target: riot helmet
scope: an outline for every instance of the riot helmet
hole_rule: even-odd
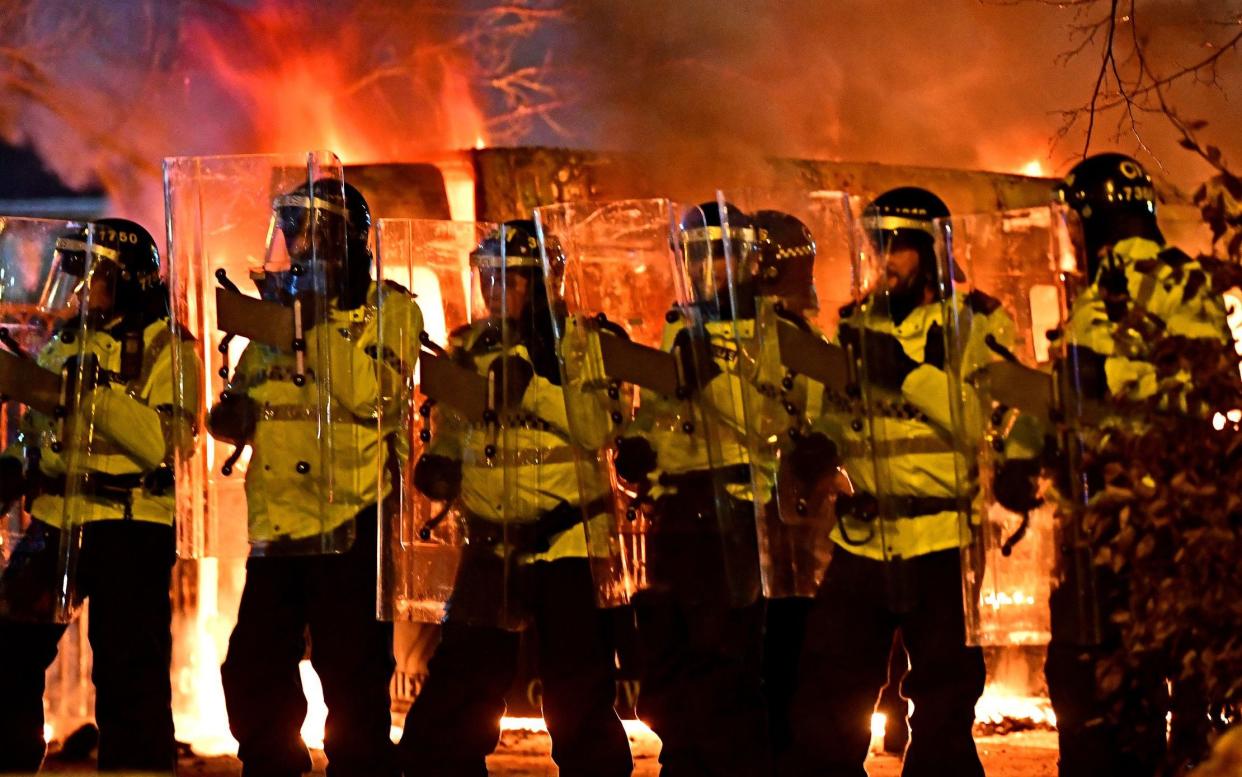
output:
[[[536,225],[532,219],[520,219],[503,222],[497,232],[485,237],[469,255],[469,264],[476,273],[489,318],[504,316],[516,323],[518,335],[526,344],[537,373],[556,383],[560,382],[555,346],[552,315],[562,315],[561,311],[553,311],[548,294]],[[555,236],[544,234],[544,242],[553,285],[560,284],[564,271],[565,259],[559,241]]]
[[[775,210],[756,211],[754,219],[758,248],[756,279],[757,293],[764,296],[780,297],[785,305],[796,312],[818,309],[818,300],[814,286],[813,269],[816,252],[814,237],[806,224],[791,214]]]
[[[1132,237],[1142,237],[1162,244],[1164,239],[1157,224],[1155,194],[1152,180],[1146,170],[1133,158],[1119,153],[1104,153],[1091,156],[1078,163],[1055,188],[1059,198],[1080,215],[1090,276],[1094,277],[1100,253],[1121,240]]]
[[[724,203],[723,208],[715,201],[709,201],[687,210],[680,220],[679,233],[686,266],[695,296],[701,300],[713,300],[720,306],[728,300],[729,271],[725,246],[727,240],[733,263],[734,281],[739,297],[739,305],[748,306],[753,305],[754,287],[754,273],[758,243],[754,220],[731,203]]]
[[[281,232],[287,256],[287,268],[282,261],[264,269],[276,279],[283,279],[288,293],[293,296],[303,291],[323,293],[343,310],[352,310],[365,303],[370,288],[372,259],[368,244],[371,222],[369,206],[361,193],[349,183],[334,178],[321,178],[309,184],[303,184],[273,200],[274,227]]]
[[[935,298],[941,297],[938,279],[936,244],[936,220],[950,217],[948,207],[936,194],[918,187],[900,187],[888,191],[875,198],[864,210],[863,225],[876,252],[882,258],[886,284],[886,297],[894,320],[900,321],[923,302],[929,289]]]
[[[168,290],[160,277],[159,252],[154,239],[144,227],[127,219],[105,218],[61,235],[55,242],[54,271],[43,295],[43,306],[50,311],[71,309],[84,299],[88,305],[87,316],[100,319],[118,316],[136,326],[144,326],[168,315]]]

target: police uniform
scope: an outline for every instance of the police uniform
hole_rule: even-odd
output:
[[[381,338],[376,313],[380,295],[386,295],[384,325],[416,342],[423,325],[422,314],[410,295],[398,286],[372,284],[364,304],[351,310],[330,309],[326,320],[307,333],[307,352],[325,354],[332,370],[327,401],[334,423],[326,433],[319,428],[321,395],[313,365],[299,386],[295,356],[254,342],[243,352],[226,393],[249,401],[255,418],[246,486],[251,543],[286,543],[289,553],[254,556],[247,561],[247,578],[222,674],[230,725],[246,775],[290,775],[310,771],[312,761],[299,733],[307,709],[297,666],[307,650],[305,633],[309,631],[312,663],[321,680],[328,711],[324,745],[332,773],[340,775],[395,774],[391,756],[389,686],[395,663],[392,651],[392,625],[375,620],[377,502],[392,491],[391,467],[410,455],[397,428],[376,429],[379,397],[399,397],[400,360],[414,361],[417,355],[379,352],[377,342],[399,342],[395,333]],[[348,550],[338,554],[315,554],[324,534],[348,538],[356,531]],[[400,415],[392,408],[382,414],[388,424]],[[324,433],[332,436],[326,447],[320,439]]]
[[[68,453],[59,443],[56,419],[29,410],[21,420],[21,442],[3,453],[3,460],[25,460],[28,509],[34,522],[13,554],[0,585],[14,620],[0,620],[0,662],[7,676],[0,702],[0,771],[35,772],[45,754],[43,700],[45,671],[54,661],[66,624],[36,623],[52,599],[56,564],[67,516],[82,533],[76,564],[76,599],[90,599],[89,638],[93,656],[92,677],[96,690],[95,717],[99,730],[99,768],[171,772],[176,761],[171,704],[171,607],[169,593],[175,550],[173,526],[174,495],[167,465],[179,436],[193,436],[184,419],[193,415],[196,399],[182,396],[188,407],[175,411],[172,371],[173,350],[180,347],[183,366],[193,370],[193,348],[175,341],[165,312],[147,316],[122,313],[119,300],[114,318],[83,330],[75,320],[61,328],[36,358],[39,366],[59,374],[67,361],[93,355],[98,361],[97,384],[70,415],[89,407],[95,433],[79,464],[90,475],[83,486],[68,483]],[[167,310],[154,241],[134,223],[110,218],[100,222],[95,245],[119,253],[127,270],[148,283],[142,300],[154,309]],[[126,246],[108,241],[108,231],[143,237]],[[127,252],[140,246],[145,255],[132,258]],[[140,359],[129,348],[141,342]]]
[[[1166,714],[1169,704],[1164,668],[1151,663],[1123,682],[1122,702],[1118,709],[1100,690],[1096,674],[1096,664],[1122,647],[1119,628],[1101,618],[1102,639],[1099,645],[1078,644],[1071,634],[1079,610],[1075,591],[1064,585],[1052,594],[1053,634],[1045,668],[1051,700],[1057,715],[1061,774],[1070,777],[1081,775],[1141,775],[1158,773],[1166,748]],[[1079,345],[1078,361],[1091,364],[1107,395],[1139,403],[1156,392],[1157,366],[1129,352],[1108,307],[1122,288],[1126,302],[1163,322],[1169,335],[1230,343],[1223,305],[1200,264],[1178,250],[1141,236],[1120,240],[1108,251],[1092,284],[1075,301],[1065,325],[1067,342]],[[1173,726],[1176,736],[1187,723],[1202,736],[1207,708],[1179,695],[1176,681],[1173,695],[1191,709],[1177,709]],[[1096,566],[1095,588],[1102,606],[1127,595],[1127,581]],[[1174,412],[1196,412],[1196,408],[1164,408]],[[1189,382],[1188,374],[1176,378]]]
[[[892,297],[876,293],[842,310],[837,339],[865,357],[862,395],[827,391],[824,398],[825,412],[814,426],[834,441],[856,493],[838,496],[832,539],[836,546],[809,617],[792,712],[794,747],[780,759],[783,774],[863,776],[870,735],[868,723],[888,674],[895,633],[899,631],[912,665],[901,690],[915,704],[903,775],[983,775],[972,736],[975,703],[984,690],[985,668],[981,649],[966,647],[960,572],[961,514],[970,510],[975,490],[959,476],[970,468],[951,408],[952,392],[944,358],[945,301],[920,299],[898,314]],[[953,302],[958,320],[970,328],[960,356],[963,377],[994,359],[985,343],[989,335],[1002,344],[1013,342],[1013,323],[995,300],[977,292]],[[923,190],[899,189],[877,198],[867,212],[881,230],[922,233],[924,251],[931,252],[932,219],[949,215],[942,202]],[[921,209],[890,228],[884,220],[889,202],[911,196]],[[935,281],[934,266],[922,268],[924,285]],[[965,419],[964,428],[982,430],[981,420]]]
[[[399,749],[405,773],[443,777],[486,776],[486,758],[496,748],[506,695],[516,678],[522,633],[533,639],[544,715],[551,737],[553,760],[565,777],[619,777],[632,773],[628,738],[614,709],[616,682],[613,612],[597,609],[582,516],[586,513],[607,521],[612,507],[606,482],[594,493],[581,492],[570,431],[602,439],[606,429],[590,429],[609,415],[582,407],[582,417],[570,423],[550,331],[514,331],[489,318],[461,328],[450,334],[449,357],[485,376],[496,376],[512,390],[495,423],[472,421],[435,409],[436,429],[421,465],[461,472],[459,500],[469,534],[439,644],[428,666],[428,675],[407,717]],[[538,266],[533,223],[506,222],[508,271]],[[499,257],[498,239],[485,240],[473,257],[478,265]],[[547,303],[535,269],[527,312]],[[536,309],[530,319],[543,320],[547,312]]]
[[[653,503],[648,539],[648,576],[653,585],[634,596],[642,661],[638,713],[662,740],[661,760],[663,776],[764,774],[770,769],[767,719],[762,686],[763,601],[759,597],[759,566],[755,519],[755,487],[746,437],[756,431],[744,411],[743,391],[755,402],[764,400],[753,381],[741,373],[738,340],[755,338],[753,291],[738,290],[742,311],[728,310],[728,300],[696,302],[694,310],[671,309],[662,335],[661,349],[679,356],[688,393],[685,399],[642,389],[638,414],[627,435],[644,439],[656,456],[649,478]],[[707,233],[704,245],[719,239],[720,221],[716,203],[708,203],[683,218],[683,235]],[[746,215],[734,209],[729,212],[730,239],[742,242],[743,233],[750,234]],[[702,214],[707,226],[691,220]]]
[[[1137,406],[1157,392],[1157,366],[1145,360],[1144,350],[1120,324],[1137,309],[1170,335],[1229,344],[1231,340],[1220,289],[1214,288],[1209,270],[1179,250],[1165,245],[1155,217],[1155,195],[1150,177],[1136,161],[1122,154],[1095,154],[1074,167],[1057,189],[1059,194],[1082,218],[1088,286],[1075,297],[1061,333],[1075,372],[1076,388],[1086,400],[1119,399]],[[1088,589],[1100,611],[1098,644],[1083,639],[1081,591],[1069,584],[1055,588],[1051,597],[1052,637],[1044,670],[1057,719],[1060,775],[1152,775],[1160,772],[1166,751],[1166,730],[1182,753],[1197,750],[1206,754],[1207,703],[1176,679],[1180,667],[1164,667],[1153,661],[1131,671],[1118,694],[1104,694],[1097,678],[1097,664],[1122,648],[1120,629],[1104,616],[1112,604],[1130,596],[1125,578],[1093,563],[1094,585]],[[1211,411],[1183,406],[1161,407],[1160,411],[1196,415]],[[1097,482],[1100,473],[1063,473],[1059,475]],[[1170,704],[1166,677],[1173,678],[1172,722],[1165,723]],[[1185,372],[1158,379],[1191,382]],[[1106,427],[1125,422],[1120,416],[1101,420]]]

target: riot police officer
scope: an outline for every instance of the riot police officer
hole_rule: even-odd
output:
[[[169,467],[175,446],[193,435],[192,412],[175,407],[172,370],[174,342],[156,243],[145,229],[132,221],[110,218],[56,240],[57,270],[47,287],[43,304],[51,311],[75,297],[77,307],[36,357],[39,367],[68,376],[58,413],[64,421],[29,409],[21,421],[21,441],[0,455],[0,507],[24,497],[32,521],[0,581],[6,619],[0,620],[0,661],[8,674],[0,704],[0,771],[35,772],[44,756],[43,705],[44,673],[54,660],[66,623],[47,617],[49,604],[67,590],[70,610],[89,597],[100,769],[171,771],[176,763],[170,688],[171,632],[170,579],[175,554],[173,485]],[[73,567],[57,577],[57,554],[71,546]],[[185,369],[194,370],[192,349],[180,354]]]
[[[1081,216],[1086,287],[1077,294],[1061,331],[1062,371],[1071,374],[1073,401],[1119,400],[1112,417],[1095,422],[1106,426],[1127,424],[1126,413],[1138,415],[1141,401],[1156,393],[1158,367],[1143,356],[1141,349],[1124,349],[1126,320],[1137,311],[1171,335],[1226,344],[1231,342],[1220,294],[1201,265],[1174,247],[1167,246],[1156,219],[1155,194],[1150,176],[1134,159],[1114,152],[1091,156],[1074,167],[1057,188],[1062,200]],[[1054,589],[1051,599],[1052,633],[1045,669],[1058,729],[1061,776],[1157,774],[1166,749],[1167,673],[1181,669],[1152,665],[1125,678],[1118,696],[1111,698],[1100,687],[1096,667],[1101,659],[1121,648],[1120,629],[1105,615],[1109,605],[1126,599],[1128,586],[1124,577],[1088,563],[1080,576],[1091,576],[1092,586],[1074,579]],[[1174,682],[1173,738],[1191,737],[1190,749],[1206,753],[1207,706]],[[1028,460],[1014,462],[998,471],[995,489],[998,499],[1010,509],[1025,509],[1035,501],[1034,479],[1040,463]],[[1101,472],[1061,473],[1057,479],[1085,483],[1088,490],[1099,489]],[[1062,451],[1058,468],[1071,459]],[[1085,591],[1090,601],[1077,601]]]
[[[752,429],[738,392],[747,391],[756,402],[763,400],[754,383],[739,369],[737,327],[753,329],[755,312],[754,253],[757,243],[752,219],[736,207],[710,202],[685,212],[679,230],[692,300],[668,312],[662,347],[677,356],[682,389],[677,396],[665,396],[645,388],[633,426],[618,444],[616,472],[629,483],[644,484],[652,499],[648,570],[652,585],[634,596],[643,663],[638,711],[662,740],[662,775],[757,775],[769,770],[768,726],[761,684],[764,605],[760,596],[754,484],[747,450],[748,436],[768,431]]]
[[[974,488],[956,476],[969,468],[955,439],[944,331],[945,305],[938,279],[935,220],[950,215],[943,201],[927,190],[903,186],[880,195],[865,209],[863,222],[884,273],[865,298],[842,309],[836,340],[855,361],[856,380],[846,391],[826,393],[824,414],[816,426],[834,442],[856,493],[838,496],[833,540],[836,546],[808,619],[792,712],[793,747],[780,758],[782,772],[791,775],[863,775],[870,736],[868,724],[880,689],[885,685],[895,632],[900,631],[912,665],[902,690],[916,704],[903,771],[905,775],[983,775],[972,736],[975,703],[983,691],[985,668],[981,649],[966,647],[960,578],[961,514],[970,509]],[[959,315],[971,316],[973,337],[1001,329],[1007,318],[995,300],[977,292],[961,302]]]
[[[208,428],[217,439],[253,447],[245,479],[251,552],[236,626],[221,670],[229,719],[246,775],[281,777],[310,771],[310,755],[298,733],[307,710],[297,667],[307,648],[304,634],[309,631],[311,661],[322,681],[328,713],[324,743],[331,773],[338,775],[390,775],[398,773],[390,738],[389,685],[394,666],[392,625],[375,620],[377,501],[392,490],[391,473],[409,453],[402,434],[387,426],[376,434],[380,403],[398,400],[402,370],[416,361],[418,352],[400,353],[378,348],[380,326],[404,330],[416,344],[423,316],[406,289],[371,281],[370,212],[364,197],[350,184],[322,178],[275,199],[274,215],[291,262],[290,271],[265,278],[265,297],[297,303],[311,325],[293,353],[251,342],[241,356],[223,398],[211,411]],[[376,314],[379,297],[384,294],[386,314],[381,323]]]
[[[415,487],[432,499],[460,503],[467,539],[439,645],[428,666],[428,676],[407,717],[399,751],[406,774],[463,777],[487,775],[486,757],[496,748],[505,695],[515,680],[522,629],[535,638],[544,716],[552,739],[552,758],[566,777],[629,775],[633,768],[627,737],[613,706],[616,690],[616,663],[610,614],[596,607],[583,518],[612,512],[607,483],[599,483],[596,493],[583,493],[577,477],[572,439],[554,336],[554,316],[564,326],[564,312],[551,306],[538,243],[534,222],[515,219],[484,239],[469,256],[488,314],[450,334],[448,357],[492,383],[494,417],[439,422],[414,472]],[[544,237],[553,274],[565,263],[552,238]]]

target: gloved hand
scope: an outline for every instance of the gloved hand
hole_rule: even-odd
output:
[[[943,371],[946,358],[945,350],[946,350],[944,330],[939,323],[934,323],[927,331],[923,362]]]
[[[817,432],[795,438],[792,448],[788,455],[788,464],[790,471],[800,481],[807,484],[815,482],[821,475],[837,467],[840,463],[836,444],[824,434]]]
[[[462,476],[462,466],[460,461],[436,454],[424,454],[419,458],[414,471],[414,484],[417,489],[429,498],[436,501],[449,501],[460,495]]]
[[[1039,462],[1034,459],[1011,459],[1004,461],[994,474],[993,491],[997,501],[1005,508],[1016,513],[1025,513],[1040,505],[1043,501],[1037,496],[1038,486],[1038,479],[1041,469]]]
[[[706,331],[702,331],[700,336],[692,336],[689,329],[683,328],[674,339],[673,352],[680,365],[685,388],[692,391],[697,391],[703,388],[722,372],[712,355]]]
[[[649,473],[656,469],[657,463],[657,454],[646,439],[639,437],[623,437],[617,441],[617,452],[614,463],[618,476],[630,483],[641,483]]]
[[[876,386],[898,392],[906,377],[919,365],[907,355],[900,341],[894,335],[869,329],[859,330],[853,327],[842,326],[838,336],[843,345],[853,346],[855,356],[864,359],[863,376],[864,380]]]
[[[534,368],[529,362],[517,356],[510,355],[493,360],[489,367],[489,374],[496,388],[496,406],[501,409],[512,410],[520,407],[525,393],[534,377]]]
[[[10,456],[0,457],[0,511],[6,510],[12,502],[22,496],[24,492],[24,479],[22,462],[17,458]]]
[[[208,429],[212,436],[219,440],[238,446],[246,445],[253,439],[257,422],[257,414],[254,401],[246,394],[225,394],[221,400],[210,410],[208,421]]]
[[[83,362],[79,360],[79,356],[75,354],[67,359],[62,366],[61,371],[62,379],[64,383],[65,411],[67,415],[73,414],[77,407],[79,400],[86,396],[95,389],[98,379],[98,361],[94,354],[87,354]],[[78,384],[81,377],[82,385]]]

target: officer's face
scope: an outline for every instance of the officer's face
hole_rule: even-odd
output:
[[[483,294],[488,306],[489,315],[494,318],[506,316],[511,318],[517,316],[525,307],[530,297],[530,278],[524,273],[510,269],[504,273],[494,270],[480,272]],[[501,285],[503,278],[503,294]]]
[[[899,293],[907,293],[911,291],[919,279],[920,257],[918,250],[909,246],[891,245],[885,256],[886,287],[890,292]]]
[[[117,272],[116,267],[111,262],[97,261],[91,270],[88,294],[85,301],[92,313],[107,314],[113,310],[115,302],[115,283]]]

